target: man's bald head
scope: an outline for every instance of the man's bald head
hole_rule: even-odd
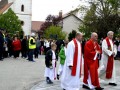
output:
[[[109,31],[107,34],[107,36],[109,39],[113,39],[114,33],[113,31]]]
[[[91,38],[93,41],[97,41],[98,37],[98,34],[94,32],[91,34]]]
[[[81,32],[77,32],[76,35],[76,36],[83,35]]]
[[[76,34],[76,38],[79,42],[80,40],[81,42],[83,35],[81,32],[77,32]]]

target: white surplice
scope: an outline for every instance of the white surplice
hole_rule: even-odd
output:
[[[117,49],[115,45],[113,43],[111,39],[109,39],[111,45],[112,51],[108,50],[108,46],[106,40],[104,39],[102,43],[102,51],[101,64],[99,70],[101,76],[100,77],[104,75],[104,78],[106,74],[107,65],[108,61],[108,56],[111,56],[114,51],[116,56],[117,52]],[[115,70],[115,63],[114,61],[113,69],[112,78],[111,79],[107,79],[105,78],[105,81],[108,83],[115,83],[116,82],[115,77],[116,77]]]
[[[61,87],[65,89],[66,90],[79,90],[80,88],[80,70],[81,56],[81,46],[79,41],[77,41],[78,47],[78,56],[77,65],[76,72],[76,76],[71,76],[71,69],[70,71],[69,66],[73,66],[73,61],[75,49],[75,46],[73,41],[72,41],[68,44],[66,54],[66,58],[64,67],[63,72],[61,79]]]
[[[47,68],[46,66],[45,70],[45,77],[49,77],[51,81],[52,80],[55,80],[56,78],[56,56],[54,51],[52,51],[53,55],[52,56],[52,67],[54,68],[50,69],[52,68]]]

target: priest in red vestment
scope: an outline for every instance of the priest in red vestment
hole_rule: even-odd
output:
[[[91,34],[91,38],[90,40],[86,42],[84,49],[84,76],[83,83],[84,81],[83,88],[92,89],[98,90],[102,90],[105,89],[100,87],[100,86],[98,74],[99,61],[101,53],[102,53],[99,45],[97,42],[98,34],[97,36],[97,32],[96,34],[95,32]]]

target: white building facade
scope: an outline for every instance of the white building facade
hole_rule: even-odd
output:
[[[74,15],[69,15],[65,17],[64,17],[62,21],[63,22],[62,31],[66,32],[66,34],[70,34],[68,33],[72,32],[72,30],[80,31],[79,30],[79,26],[80,26],[82,22],[79,18]]]
[[[30,35],[31,33],[31,28],[32,24],[31,26],[32,18],[32,0],[8,0],[8,3],[14,2],[13,3],[11,7],[13,11],[14,11],[21,21],[22,26],[24,33],[24,35]]]

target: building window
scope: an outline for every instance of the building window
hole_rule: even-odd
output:
[[[23,26],[24,25],[24,21],[21,21],[21,25]]]
[[[24,5],[21,6],[21,11],[24,12]]]

